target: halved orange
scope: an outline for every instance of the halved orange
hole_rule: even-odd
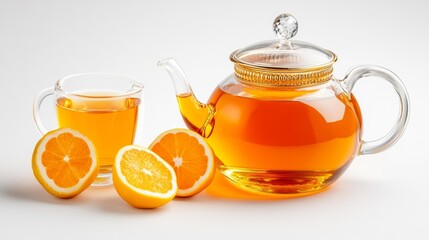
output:
[[[154,208],[162,206],[172,200],[176,194],[177,188],[176,176],[173,168],[157,155],[148,149],[135,145],[129,145],[120,149],[116,156],[112,172],[112,177],[114,186],[119,195],[127,202],[133,206],[139,208]]]
[[[213,179],[215,172],[215,164],[214,155],[212,149],[205,141],[203,137],[192,131],[185,129],[172,129],[160,134],[152,143],[149,148],[156,153],[174,168],[177,178],[178,189],[177,196],[184,197],[189,197],[199,193],[210,184]]]
[[[88,187],[95,179],[98,173],[98,163],[95,154],[95,149],[92,143],[87,137],[75,130],[68,128],[62,128],[47,133],[37,143],[33,152],[32,161],[32,167],[34,175],[40,184],[44,187],[46,191],[55,196],[61,198],[70,198],[76,196]]]

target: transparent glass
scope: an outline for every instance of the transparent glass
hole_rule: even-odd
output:
[[[336,55],[329,51],[307,42],[290,40],[288,45],[281,45],[277,40],[270,40],[272,41],[261,42],[236,51],[231,56],[231,60],[235,62],[239,62],[247,65],[259,67],[272,68],[294,69],[316,67],[332,64],[337,59]]]
[[[362,120],[359,106],[355,98],[344,93],[334,80],[316,86],[275,89],[248,85],[237,81],[235,76],[231,76],[214,91],[208,103],[217,109],[212,121],[213,129],[206,139],[213,148],[217,157],[220,161],[218,167],[221,173],[238,186],[252,191],[284,194],[310,192],[321,190],[336,180],[347,168],[354,157],[358,154],[362,125]]]
[[[310,43],[300,41],[290,40],[298,33],[298,22],[296,18],[289,14],[281,14],[273,21],[273,32],[278,38],[277,40],[273,40],[257,43],[238,50],[232,53],[230,58],[234,62],[236,62],[250,66],[277,69],[275,68],[286,69],[292,69],[313,68],[328,65],[332,65],[337,59],[336,55],[330,51]]]
[[[338,179],[357,155],[376,153],[388,149],[400,138],[406,127],[409,116],[409,98],[405,87],[400,79],[393,73],[385,68],[369,65],[352,68],[343,80],[338,80],[333,77],[333,65],[338,58],[333,52],[309,43],[291,40],[298,32],[298,21],[291,14],[282,14],[274,20],[273,30],[278,39],[254,44],[236,51],[229,56],[234,65],[234,74],[230,76],[217,87],[206,104],[202,103],[196,99],[184,73],[175,60],[171,58],[161,61],[159,65],[165,67],[174,83],[176,91],[176,96],[183,119],[189,128],[199,133],[209,142],[217,157],[219,171],[237,186],[253,192],[275,194],[306,194],[321,191]],[[373,141],[365,141],[362,137],[362,119],[359,106],[351,91],[358,80],[370,76],[378,77],[390,82],[400,98],[399,117],[392,129],[385,136]]]
[[[56,124],[58,128],[67,127],[77,130],[89,138],[94,144],[96,151],[96,155],[100,165],[100,170],[98,176],[93,185],[98,186],[111,185],[111,170],[116,153],[122,147],[133,143],[140,116],[143,94],[143,85],[131,77],[116,74],[104,73],[84,73],[68,76],[61,79],[56,82],[54,88],[49,88],[41,91],[34,101],[33,108],[33,112],[34,120],[39,131],[43,135],[47,133],[47,129],[43,124],[40,117],[40,108],[44,99],[53,94],[54,104],[54,109],[56,117]]]
[[[357,67],[350,70],[345,79],[339,80],[332,78],[322,83],[298,86],[264,86],[248,84],[234,74],[230,76],[215,89],[206,105],[196,99],[181,69],[174,59],[168,59],[159,64],[168,70],[176,87],[176,95],[182,116],[188,127],[205,137],[213,149],[218,160],[218,170],[238,187],[253,192],[275,194],[292,194],[315,193],[324,189],[338,179],[357,155],[380,152],[390,147],[400,138],[406,127],[409,116],[409,99],[405,87],[399,78],[387,69],[370,65]],[[400,101],[399,116],[395,125],[387,135],[375,141],[364,141],[362,137],[362,118],[358,103],[351,91],[357,80],[370,76],[380,77],[391,83],[398,94]]]

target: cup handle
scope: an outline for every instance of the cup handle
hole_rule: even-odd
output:
[[[399,116],[393,128],[384,136],[376,140],[370,141],[362,141],[359,153],[360,155],[377,153],[386,150],[395,144],[401,136],[406,128],[409,117],[409,97],[406,89],[399,77],[387,69],[377,66],[368,65],[364,66],[360,66],[350,69],[343,81],[350,94],[355,84],[359,79],[373,76],[382,78],[392,84],[399,97],[400,103]]]
[[[33,118],[37,128],[40,134],[43,135],[47,133],[48,132],[42,123],[40,116],[40,108],[42,103],[45,98],[51,95],[53,95],[54,91],[54,89],[52,88],[47,88],[38,93],[38,94],[33,103]]]

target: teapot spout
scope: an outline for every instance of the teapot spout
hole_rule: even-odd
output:
[[[176,92],[176,96],[187,95],[191,94],[192,95],[193,95],[192,90],[187,80],[187,78],[184,72],[177,62],[174,58],[168,58],[158,62],[158,66],[163,67],[166,69],[170,76],[172,80],[175,87]]]
[[[188,128],[198,133],[204,137],[206,137],[211,133],[214,114],[215,113],[214,108],[211,104],[204,104],[197,100],[187,80],[185,73],[174,58],[169,58],[158,62],[158,66],[161,66],[165,68],[169,74],[172,80],[175,87],[176,95],[181,114]]]

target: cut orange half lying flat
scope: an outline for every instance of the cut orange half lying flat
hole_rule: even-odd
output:
[[[177,176],[178,191],[176,196],[185,197],[192,196],[200,192],[212,182],[215,172],[215,166],[214,155],[210,147],[201,136],[194,132],[186,129],[173,129],[165,132],[158,136],[150,146],[149,148],[156,153],[174,168]]]
[[[177,188],[176,176],[173,168],[157,155],[148,149],[135,145],[129,145],[120,149],[116,156],[112,172],[112,177],[114,186],[119,195],[127,202],[133,206],[139,208],[154,208],[162,206],[172,200],[176,194]]]
[[[41,185],[51,194],[60,198],[70,198],[76,196],[88,187],[95,179],[98,173],[98,163],[95,156],[95,150],[93,145],[89,139],[77,131],[67,128],[62,128],[50,132],[43,136],[37,143],[33,153],[32,162],[32,167],[34,175]]]

